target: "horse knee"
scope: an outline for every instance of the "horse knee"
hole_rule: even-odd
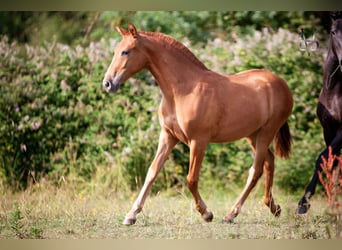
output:
[[[193,178],[187,177],[187,182],[189,190],[192,192],[196,191],[198,187],[198,181],[196,180],[191,179]]]

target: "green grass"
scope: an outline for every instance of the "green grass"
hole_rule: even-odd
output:
[[[79,192],[69,187],[54,188],[40,185],[40,187],[16,194],[4,193],[0,199],[0,239],[30,238],[67,239],[157,239],[319,239],[334,238],[335,232],[335,226],[326,210],[327,204],[325,198],[317,196],[312,202],[312,208],[307,215],[299,216],[295,214],[298,197],[276,194],[276,198],[283,208],[281,218],[274,218],[270,213],[267,207],[263,205],[260,190],[256,189],[247,200],[240,215],[236,219],[234,224],[222,224],[221,219],[235,201],[236,195],[220,193],[207,195],[203,191],[203,196],[208,206],[214,213],[214,220],[210,223],[203,222],[194,207],[193,199],[187,190],[177,192],[173,191],[163,192],[148,197],[143,211],[138,217],[137,223],[133,226],[128,227],[120,224],[134,200],[136,193],[128,197],[113,193],[104,194]]]

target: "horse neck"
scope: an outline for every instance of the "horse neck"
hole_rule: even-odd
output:
[[[333,50],[332,42],[330,39],[330,42],[327,57],[325,61],[324,70],[323,80],[324,82],[324,90],[329,90],[333,89],[336,85],[337,83],[341,82],[342,76],[341,70],[342,69],[338,68],[340,63],[339,64],[338,58]]]
[[[324,79],[328,79],[333,73],[338,66],[338,60],[336,56],[332,50],[331,47],[328,52],[327,57],[324,64]]]
[[[180,95],[187,94],[193,87],[197,79],[203,72],[209,70],[197,59],[186,54],[177,47],[165,40],[158,40],[158,38],[146,36],[145,39],[144,47],[148,56],[149,65],[148,68],[158,83],[164,96],[177,94]]]

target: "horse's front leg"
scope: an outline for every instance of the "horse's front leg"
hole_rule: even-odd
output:
[[[131,225],[135,224],[137,214],[142,211],[143,206],[146,199],[148,195],[152,185],[164,163],[172,150],[176,144],[177,144],[178,140],[166,131],[163,128],[160,134],[158,147],[157,152],[153,161],[149,168],[145,179],[144,184],[140,192],[131,209],[127,214],[123,222],[124,225]]]
[[[342,130],[339,130],[336,135],[336,136],[328,146],[318,157],[316,161],[315,170],[315,171],[311,180],[309,184],[306,188],[304,195],[301,199],[298,204],[297,211],[298,214],[303,214],[307,213],[310,207],[310,199],[315,193],[316,186],[319,181],[318,173],[323,171],[322,170],[321,165],[323,162],[322,157],[326,159],[328,159],[329,155],[329,147],[333,148],[332,149],[332,154],[335,155],[340,155],[340,151],[342,147]],[[337,165],[337,162],[333,163]]]
[[[210,222],[213,220],[213,216],[212,212],[208,210],[206,205],[202,199],[199,193],[198,188],[199,173],[201,168],[206,148],[207,143],[200,142],[196,141],[192,141],[190,145],[190,155],[189,172],[187,178],[188,186],[194,198],[196,206],[197,211],[201,214],[203,219],[208,222]]]

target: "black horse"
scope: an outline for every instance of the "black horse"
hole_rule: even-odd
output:
[[[304,195],[299,202],[298,205],[297,213],[302,214],[306,213],[310,207],[309,199],[314,195],[317,182],[319,181],[318,172],[322,171],[321,165],[323,157],[328,160],[329,150],[330,146],[334,155],[339,155],[342,147],[342,65],[342,12],[334,12],[330,14],[332,22],[330,36],[328,52],[324,67],[323,80],[323,86],[320,94],[316,112],[322,126],[326,148],[317,158],[315,168],[314,174],[310,182],[305,191]]]

